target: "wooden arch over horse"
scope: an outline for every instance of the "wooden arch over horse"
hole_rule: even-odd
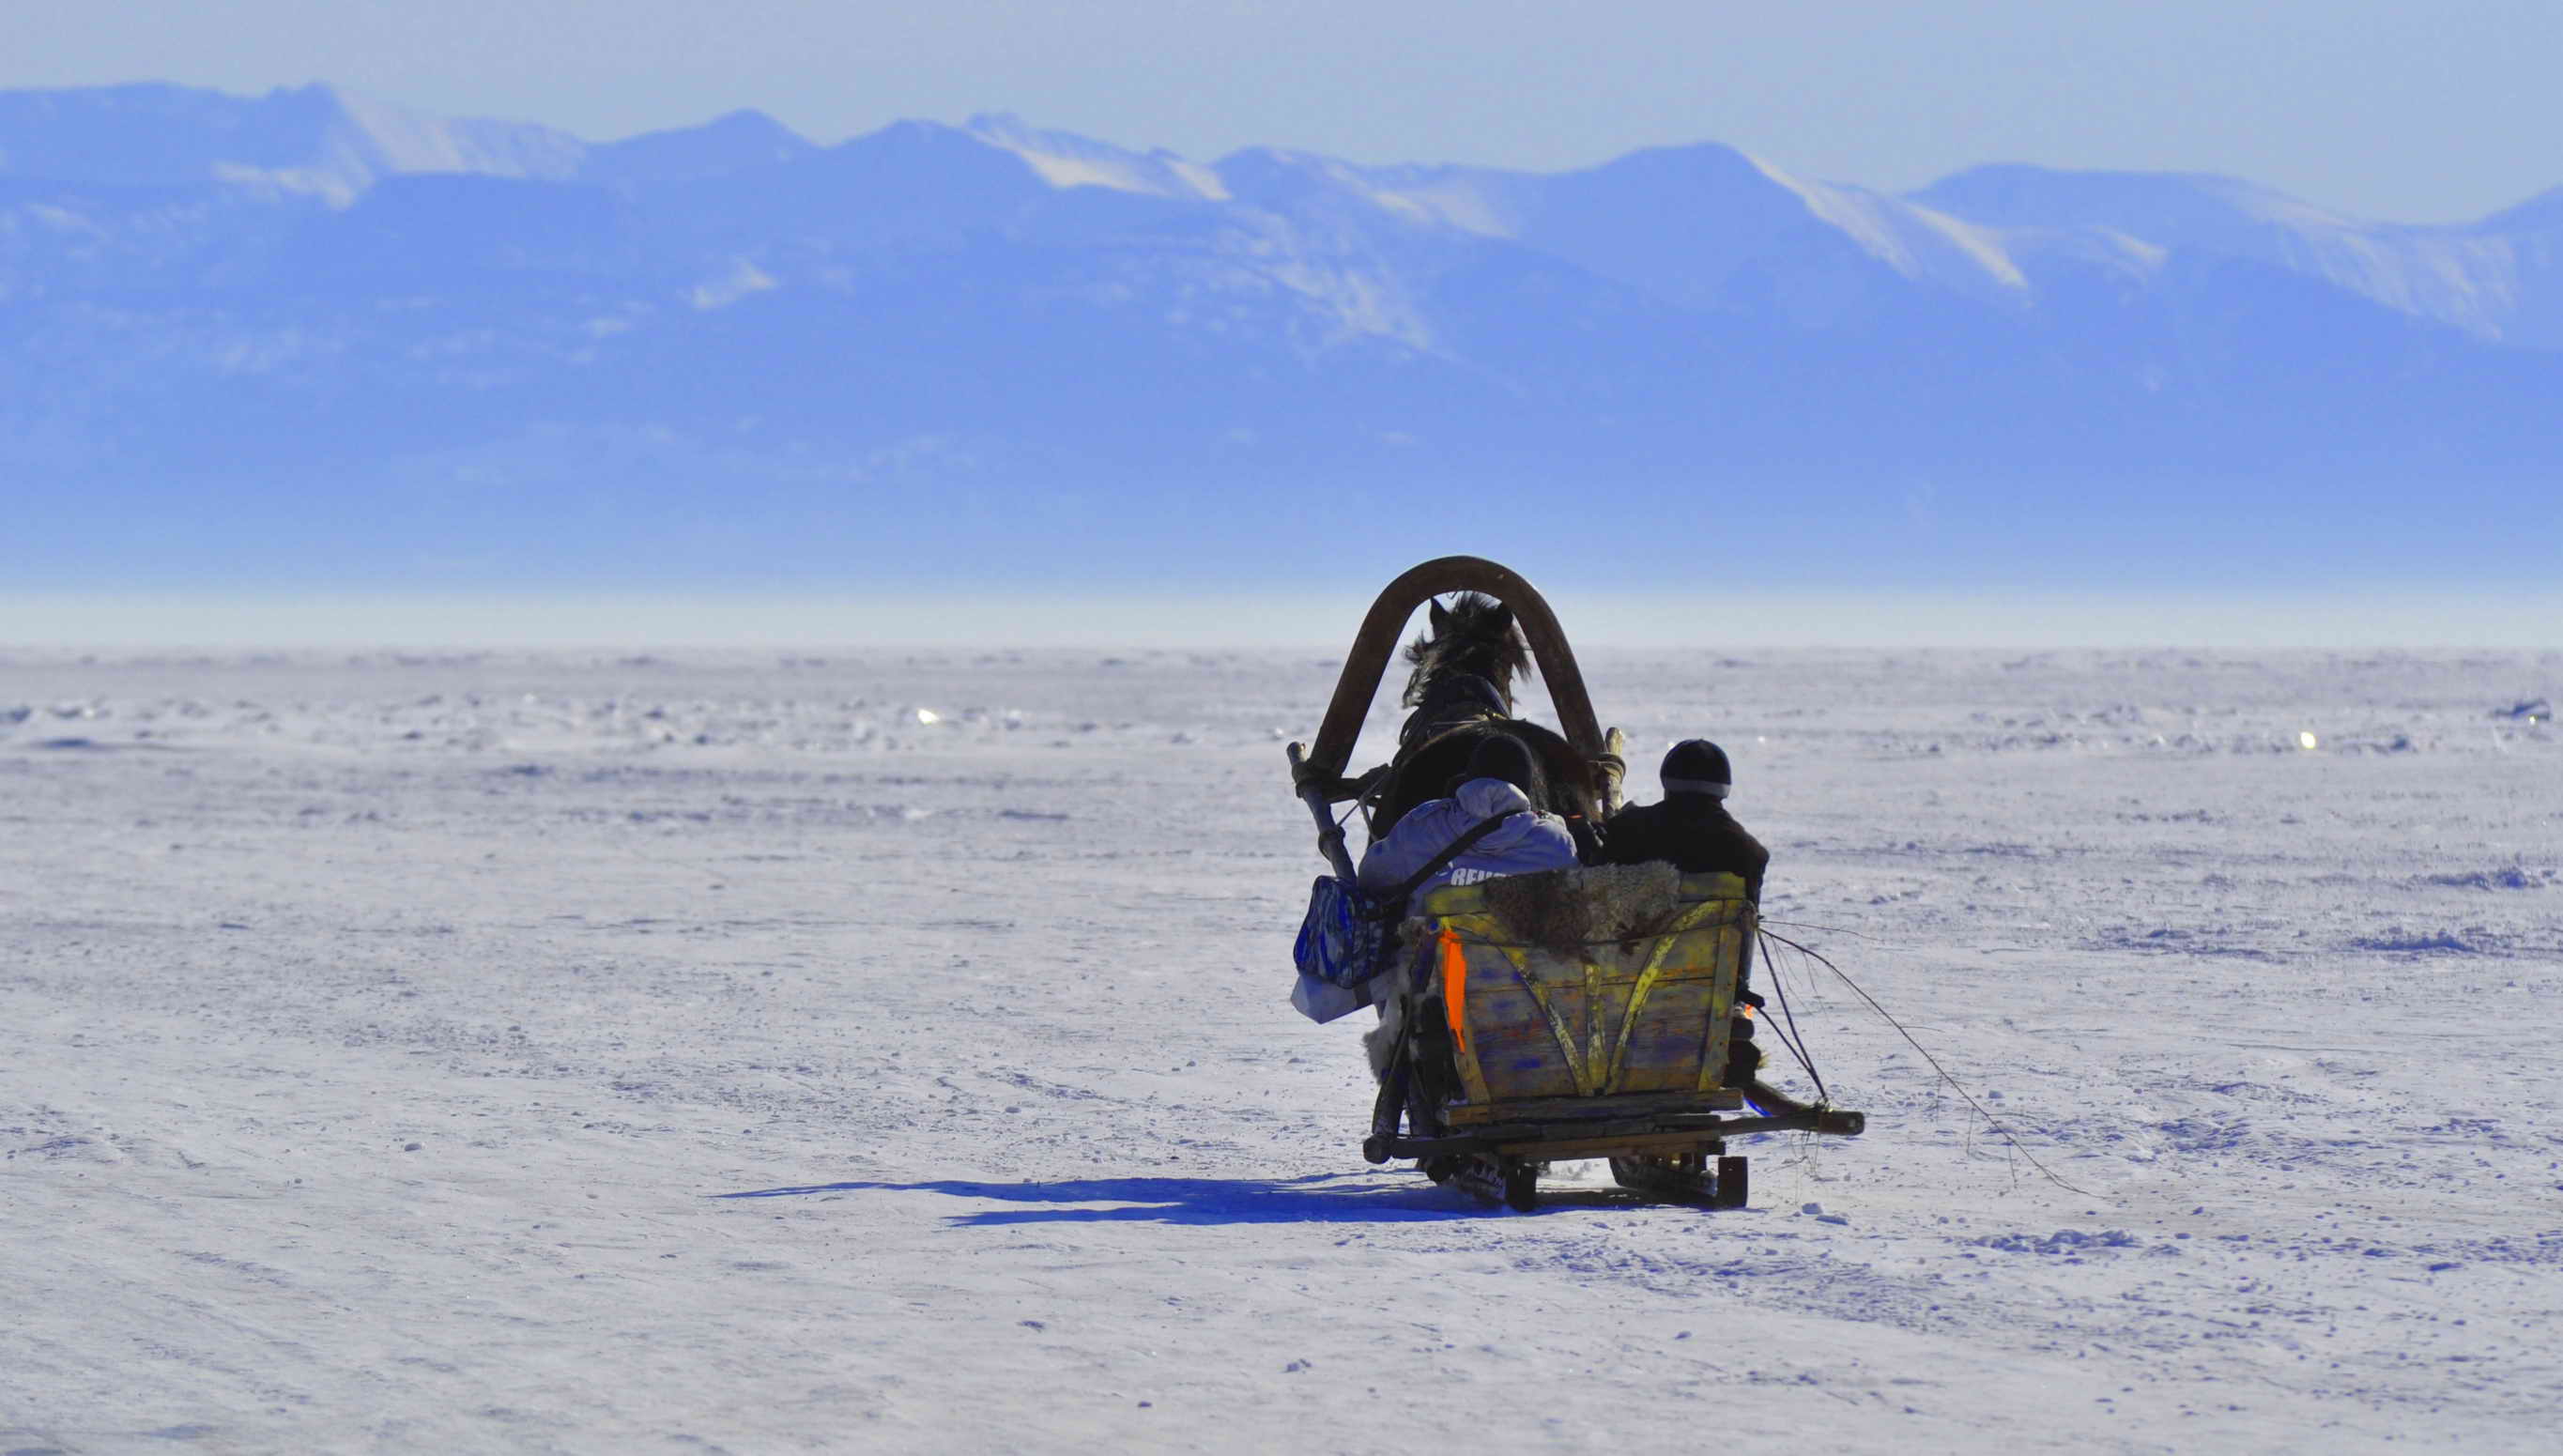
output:
[[[1343,796],[1327,793],[1328,782],[1340,782],[1389,662],[1396,653],[1406,622],[1420,605],[1446,594],[1474,591],[1508,608],[1528,644],[1566,740],[1587,767],[1591,782],[1577,786],[1592,795],[1603,817],[1619,808],[1620,788],[1617,729],[1606,736],[1594,714],[1581,672],[1553,612],[1535,588],[1517,572],[1484,558],[1456,554],[1427,561],[1404,572],[1381,591],[1367,613],[1343,666],[1312,748],[1293,743],[1288,751],[1296,786],[1320,825],[1321,846],[1339,874],[1349,877],[1353,869],[1327,804]]]

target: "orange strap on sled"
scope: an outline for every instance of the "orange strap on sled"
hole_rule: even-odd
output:
[[[1447,1019],[1456,1047],[1465,1054],[1468,1050],[1465,1019],[1468,971],[1465,954],[1458,934],[1446,927],[1439,932],[1440,965],[1444,1005]]]

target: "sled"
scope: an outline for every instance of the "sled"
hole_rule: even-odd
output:
[[[1374,1165],[1401,1158],[1486,1201],[1533,1208],[1540,1170],[1557,1162],[1607,1158],[1620,1185],[1654,1196],[1738,1208],[1749,1198],[1747,1159],[1727,1151],[1728,1139],[1782,1132],[1859,1136],[1864,1115],[1798,1101],[1760,1081],[1748,1040],[1757,998],[1747,993],[1758,921],[1744,882],[1732,874],[1687,875],[1650,864],[1566,869],[1437,888],[1400,927],[1401,954],[1383,1002],[1378,1095],[1362,1153]],[[1340,776],[1405,621],[1428,596],[1467,589],[1510,606],[1530,642],[1566,737],[1591,759],[1616,758],[1620,733],[1601,733],[1570,651],[1549,608],[1517,573],[1474,557],[1444,557],[1402,574],[1372,606],[1311,750],[1289,745],[1295,783],[1320,827],[1320,848],[1343,878],[1354,872],[1319,776]],[[1617,777],[1597,774],[1596,797],[1617,809]]]
[[[1757,923],[1743,880],[1731,875],[1678,875],[1662,865],[1559,870],[1435,890],[1404,930],[1412,954],[1394,991],[1397,1012],[1364,1157],[1375,1165],[1406,1157],[1484,1199],[1532,1207],[1539,1167],[1561,1161],[1608,1159],[1620,1184],[1650,1194],[1738,1208],[1748,1200],[1747,1159],[1727,1152],[1727,1139],[1766,1133],[1860,1134],[1862,1114],[1800,1104],[1753,1076],[1751,1006],[1743,995]],[[1608,897],[1610,914],[1593,907],[1602,886],[1634,886]]]

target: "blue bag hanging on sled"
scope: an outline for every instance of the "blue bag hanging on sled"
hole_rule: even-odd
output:
[[[1324,1023],[1372,1001],[1361,987],[1389,967],[1389,946],[1397,935],[1397,916],[1407,908],[1407,897],[1522,809],[1478,820],[1406,879],[1373,897],[1356,885],[1323,873],[1307,889],[1307,914],[1299,922],[1299,940],[1290,955],[1299,965],[1299,983],[1289,991],[1289,1002],[1311,1021]]]
[[[1294,961],[1300,973],[1339,987],[1358,987],[1379,973],[1392,928],[1369,897],[1354,886],[1332,876],[1319,876],[1313,882],[1308,906],[1294,949]]]
[[[1312,1020],[1323,1024],[1367,1003],[1362,987],[1382,970],[1393,928],[1359,890],[1332,876],[1316,877],[1294,949],[1294,959],[1299,975],[1291,997],[1292,1005]]]
[[[1299,976],[1290,1001],[1301,1013],[1322,1024],[1369,1002],[1363,987],[1388,967],[1396,934],[1395,918],[1403,912],[1411,894],[1519,810],[1486,818],[1459,835],[1405,881],[1374,896],[1332,875],[1314,879],[1309,903],[1293,952]]]

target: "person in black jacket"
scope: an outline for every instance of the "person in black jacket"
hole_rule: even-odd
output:
[[[1733,780],[1726,753],[1712,742],[1696,739],[1677,743],[1664,758],[1661,771],[1665,799],[1655,806],[1628,806],[1607,822],[1605,862],[1625,864],[1665,861],[1687,873],[1728,872],[1743,877],[1750,897],[1757,905],[1769,856],[1764,846],[1731,817],[1724,804]]]
[[[1608,820],[1605,844],[1606,863],[1627,864],[1667,861],[1686,873],[1727,872],[1744,878],[1748,897],[1757,908],[1769,857],[1767,849],[1733,819],[1723,804],[1733,785],[1727,756],[1715,743],[1695,739],[1676,744],[1665,757],[1660,771],[1665,798],[1656,806],[1630,806]],[[1759,998],[1739,983],[1737,1014],[1731,1021],[1725,1084],[1740,1087],[1757,1077],[1763,1058],[1752,1040]]]

